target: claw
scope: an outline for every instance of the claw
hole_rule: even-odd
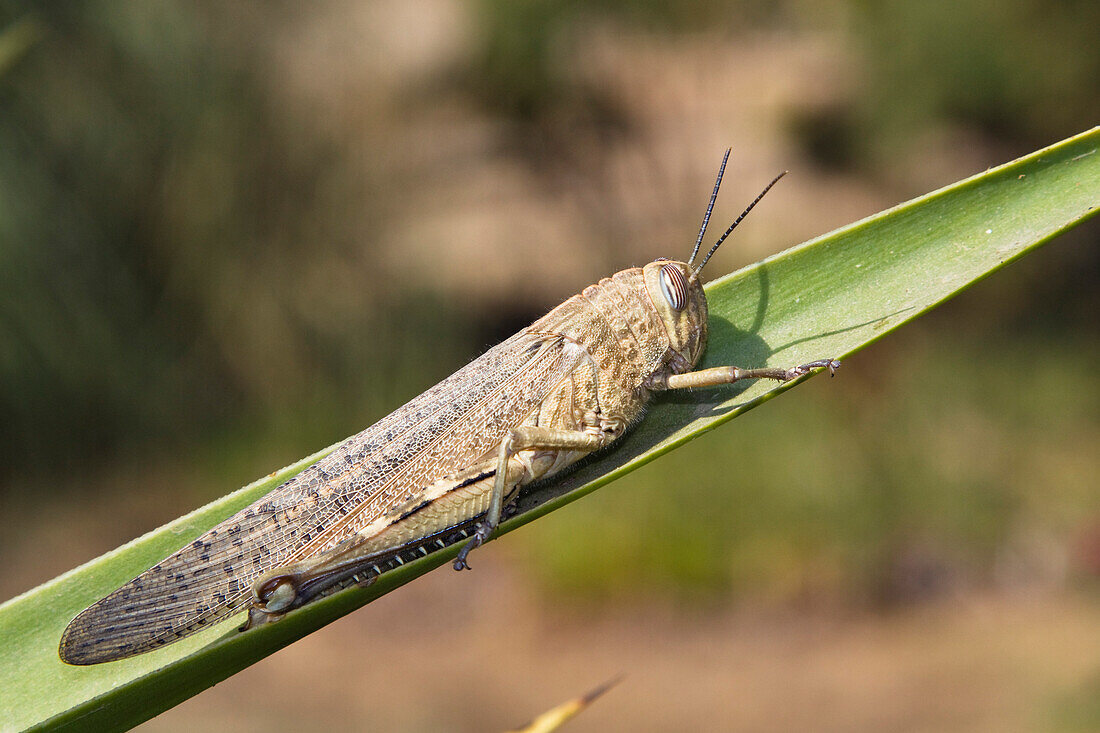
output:
[[[467,558],[470,552],[487,541],[492,532],[493,528],[487,524],[479,522],[475,531],[470,539],[460,551],[457,556],[453,564],[454,571],[468,570],[472,568],[468,563]]]
[[[839,368],[841,364],[838,360],[832,359],[822,359],[797,366],[787,370],[786,377],[788,381],[811,372],[816,369],[824,368],[828,370],[831,376],[835,375],[835,371]]]

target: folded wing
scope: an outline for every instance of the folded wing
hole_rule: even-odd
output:
[[[69,664],[90,664],[121,659],[158,648],[232,616],[250,602],[252,582],[266,571],[329,549],[398,504],[409,500],[424,486],[455,473],[493,452],[509,429],[521,422],[587,355],[574,342],[552,335],[520,332],[367,429],[347,440],[330,454],[79,614],[65,629],[58,652]]]

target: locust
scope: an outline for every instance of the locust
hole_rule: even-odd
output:
[[[642,416],[653,395],[666,391],[726,385],[748,379],[765,378],[785,382],[821,369],[833,373],[841,364],[831,357],[788,368],[743,368],[731,366],[694,370],[706,346],[708,305],[699,275],[715,251],[783,174],[774,177],[695,266],[730,154],[726,151],[691,255],[686,262],[663,259],[621,271],[590,286],[367,429],[349,438],[326,456],[77,615],[61,635],[59,657],[68,664],[85,665],[123,659],[159,648],[247,610],[246,628],[277,620],[295,608],[349,586],[366,584],[399,565],[463,542],[452,567],[467,570],[469,553],[487,540],[524,486],[556,475],[595,452],[611,448]]]

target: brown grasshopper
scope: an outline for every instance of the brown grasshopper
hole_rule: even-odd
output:
[[[700,279],[702,268],[729,234],[783,175],[777,176],[730,226],[696,267],[693,263],[702,243],[729,155],[727,149],[691,256],[687,262],[660,259],[643,267],[627,269],[601,280],[362,432],[350,438],[329,454],[152,568],[81,612],[65,629],[58,651],[63,662],[85,665],[127,658],[178,640],[247,608],[250,616],[244,628],[279,618],[290,610],[349,585],[370,583],[380,574],[413,559],[464,541],[453,568],[466,570],[470,551],[487,541],[521,487],[562,471],[586,456],[614,444],[641,416],[653,394],[661,391],[730,384],[745,379],[765,378],[787,381],[821,368],[834,372],[840,363],[828,358],[787,369],[722,367],[693,371],[707,340],[707,303]]]

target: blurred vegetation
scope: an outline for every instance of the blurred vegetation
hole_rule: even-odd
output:
[[[431,294],[407,291],[369,270],[369,240],[354,236],[335,213],[372,205],[373,170],[343,170],[335,142],[281,114],[265,92],[247,12],[157,1],[129,5],[59,4],[35,10],[35,23],[44,30],[34,50],[0,82],[0,289],[3,293],[3,336],[0,340],[0,408],[6,416],[0,459],[4,474],[27,468],[63,473],[131,451],[192,440],[193,436],[257,422],[293,422],[294,441],[311,432],[309,413],[332,415],[310,439],[323,444],[335,423],[389,403],[378,391],[415,389],[423,375],[407,377],[402,364],[430,362],[418,334],[435,310]],[[466,334],[450,323],[438,331],[445,344]],[[404,318],[396,323],[377,308],[381,302]],[[385,344],[387,360],[374,358],[380,344]]]
[[[1100,719],[1100,676],[1094,675],[1091,679],[1087,679],[1080,687],[1054,705],[1048,717],[1051,729],[1067,731],[1069,733],[1084,733],[1095,730]]]
[[[863,139],[873,130],[878,149],[870,148],[880,164],[886,164],[892,147],[945,123],[961,123],[979,133],[1019,149],[1033,149],[1075,132],[1083,122],[1100,120],[1100,55],[1095,42],[1095,29],[1100,26],[1100,6],[1086,0],[1067,0],[1051,3],[1029,0],[1012,0],[997,3],[932,1],[912,4],[900,0],[857,3],[854,27],[867,59],[868,92],[856,106],[855,132]]]
[[[1009,158],[1086,128],[1100,120],[1099,5],[1012,0],[992,11],[978,0],[923,3],[569,2],[478,0],[469,5],[470,41],[441,74],[392,92],[379,80],[364,81],[344,120],[286,101],[276,61],[294,53],[318,11],[292,4],[155,2],[88,3],[0,4],[0,28],[35,28],[35,40],[0,62],[0,499],[27,501],[24,486],[45,484],[79,497],[88,470],[154,461],[177,450],[221,466],[256,450],[284,462],[361,428],[535,315],[527,301],[512,306],[477,293],[445,291],[396,267],[387,228],[394,211],[434,203],[410,201],[435,173],[416,160],[392,160],[390,136],[428,109],[452,103],[501,127],[500,150],[521,153],[532,177],[572,149],[569,166],[587,162],[575,140],[629,140],[635,123],[614,89],[588,80],[572,62],[575,46],[591,34],[632,31],[727,42],[737,34],[821,32],[854,55],[855,81],[828,103],[790,111],[792,147],[821,168],[851,172],[909,195],[922,192],[901,161],[917,161],[933,140],[977,141]],[[699,599],[749,591],[792,602],[836,591],[872,602],[906,600],[973,582],[1060,577],[1068,560],[1044,555],[1052,545],[1069,554],[1100,514],[1095,488],[1097,431],[1097,234],[1095,226],[1025,262],[924,323],[846,366],[844,378],[803,390],[646,469],[629,485],[605,491],[522,532],[547,584],[590,597],[671,585]],[[736,457],[735,491],[708,459],[714,453]],[[1034,386],[1023,396],[1011,387],[1022,378]]]
[[[830,105],[792,114],[791,129],[812,159],[829,166],[889,169],[896,165],[898,151],[925,144],[946,126],[960,124],[977,135],[1005,146],[1016,156],[1076,133],[1100,118],[1100,53],[1095,42],[1095,29],[1100,26],[1100,5],[1084,0],[1051,3],[1038,0],[1007,0],[993,10],[980,0],[915,2],[888,0],[759,3],[711,0],[680,2],[673,0],[575,2],[478,0],[481,45],[468,72],[470,87],[484,104],[525,123],[557,119],[563,109],[613,110],[613,94],[585,83],[570,60],[577,40],[603,24],[667,33],[707,32],[722,39],[738,31],[825,29],[842,34],[855,53],[862,82],[849,97],[836,98]]]

